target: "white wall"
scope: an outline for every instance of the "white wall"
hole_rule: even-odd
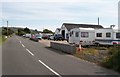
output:
[[[61,34],[59,30],[57,29],[56,28],[55,34]]]

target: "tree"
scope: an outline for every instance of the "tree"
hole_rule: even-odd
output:
[[[9,28],[5,27],[2,27],[2,35],[4,35],[8,36],[13,34],[15,32]]]
[[[53,33],[51,30],[45,29],[44,28],[43,33]]]
[[[31,33],[30,29],[26,27],[26,29],[25,27],[23,31],[26,33]]]
[[[37,29],[33,30],[36,32],[34,33],[39,33]]]
[[[37,29],[34,30],[37,32]]]
[[[18,33],[16,34],[20,35],[24,35],[25,33],[23,29],[22,28],[18,28]]]

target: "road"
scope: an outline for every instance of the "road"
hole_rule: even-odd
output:
[[[63,77],[69,75],[118,75],[118,73],[114,72],[114,71],[103,68],[92,63],[87,62],[79,59],[70,55],[57,50],[55,50],[43,44],[38,42],[34,42],[28,39],[14,35],[14,36],[11,37],[3,44],[2,49],[2,75],[32,75],[49,76]]]

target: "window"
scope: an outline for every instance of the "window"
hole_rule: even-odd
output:
[[[120,38],[120,33],[116,33],[116,38]]]
[[[106,33],[106,37],[111,37],[111,33]]]
[[[69,38],[69,34],[67,32],[66,34],[66,38]]]
[[[97,33],[96,36],[98,37],[102,37],[102,33]]]
[[[75,35],[75,37],[79,37],[79,32],[76,32]]]
[[[70,32],[70,38],[73,34],[73,31]]]
[[[81,32],[81,37],[88,37],[89,36],[88,32]]]

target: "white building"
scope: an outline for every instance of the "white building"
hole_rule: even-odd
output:
[[[60,30],[62,29],[58,28],[55,30],[55,34],[60,34]]]
[[[96,25],[88,24],[79,24],[67,23],[63,23],[60,31],[60,35],[61,33],[66,40],[71,29],[78,28],[93,28],[95,29],[100,28],[104,28],[100,25]]]

